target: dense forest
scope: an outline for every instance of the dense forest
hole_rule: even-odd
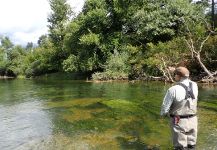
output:
[[[23,77],[29,78],[50,73],[59,72],[82,73],[90,75],[92,79],[96,80],[137,79],[148,79],[151,77],[163,77],[163,80],[172,81],[172,75],[169,70],[170,67],[182,66],[186,66],[190,69],[192,77],[196,80],[207,80],[216,82],[217,68],[217,35],[215,30],[216,24],[216,14],[215,1],[203,0],[198,1],[184,0],[86,0],[82,10],[79,14],[75,14],[66,0],[49,0],[50,6],[52,11],[48,17],[48,34],[39,37],[37,47],[30,42],[25,47],[18,45],[14,45],[7,36],[0,36],[0,76]]]

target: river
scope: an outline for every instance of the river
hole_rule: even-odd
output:
[[[159,115],[162,99],[166,91],[171,85],[158,82],[105,82],[97,83],[75,80],[41,79],[32,79],[30,80],[20,79],[14,80],[0,80],[0,149],[3,150],[94,150],[142,150],[151,149],[155,150],[162,149],[171,149],[171,136],[168,119],[162,119]],[[217,86],[209,86],[199,85],[199,105],[198,110],[199,122],[198,145],[198,150],[213,150],[217,149]]]

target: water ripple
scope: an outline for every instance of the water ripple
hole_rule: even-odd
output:
[[[0,105],[0,121],[1,119],[0,126],[0,146],[1,150],[9,150],[14,149],[20,145],[24,144],[28,142],[33,139],[40,138],[44,137],[51,134],[52,130],[51,129],[51,122],[48,115],[43,109],[42,104],[38,101],[28,101],[30,102],[26,102],[9,106]]]

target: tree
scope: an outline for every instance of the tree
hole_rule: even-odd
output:
[[[174,37],[178,35],[180,33],[182,26],[184,22],[183,17],[194,18],[200,10],[193,4],[189,1],[183,0],[167,0],[162,2],[162,0],[146,0],[140,9],[137,10],[132,19],[133,25],[135,29],[135,32],[137,36],[137,40],[144,44],[149,42],[153,42],[158,43],[156,42],[162,41],[164,42],[170,40]]]
[[[27,50],[32,50],[34,45],[33,44],[32,42],[28,42],[25,48]]]
[[[192,54],[192,58],[196,58],[197,61],[201,67],[208,76],[208,78],[214,78],[214,76],[216,73],[213,74],[206,66],[203,61],[202,57],[203,49],[204,45],[210,37],[211,35],[211,31],[208,31],[208,34],[207,31],[200,23],[199,25],[194,23],[193,24],[194,26],[195,27],[190,29],[188,25],[187,24],[187,28],[186,26],[188,32],[186,36],[186,42]]]
[[[49,36],[56,47],[60,48],[62,47],[62,43],[65,35],[65,26],[66,24],[69,20],[72,14],[72,12],[71,8],[69,4],[67,4],[67,0],[49,0],[50,6],[52,11],[48,18],[48,20],[49,26],[48,24],[49,32]]]
[[[201,4],[208,9],[206,11],[208,18],[210,18],[210,22],[212,26],[212,30],[215,30],[217,24],[217,20],[216,17],[217,19],[216,7],[216,3],[217,1],[215,0],[200,0],[195,3],[200,4]],[[208,14],[207,12],[208,10]]]
[[[51,41],[47,41],[45,44],[38,47],[34,48],[34,51],[33,51],[26,56],[24,60],[25,68],[25,74],[27,78],[41,75],[48,73],[56,72],[59,70],[54,70],[58,67],[56,61],[59,61],[57,60],[52,59],[56,57],[52,56],[56,54],[55,53],[52,43],[49,42]]]
[[[211,7],[212,5],[211,12],[212,16],[211,14],[212,17],[212,25],[214,30],[216,26],[215,12],[215,2],[216,1],[212,0]]]
[[[13,47],[14,46],[10,39],[8,38],[10,37],[5,36],[7,37],[1,37],[0,41],[1,39],[1,47],[3,51],[4,55],[4,59],[8,60],[6,59],[8,59],[8,54]]]
[[[62,61],[66,58],[67,54],[65,50],[63,48],[63,41],[66,33],[65,30],[67,24],[69,20],[72,16],[72,12],[71,8],[69,4],[67,4],[67,0],[49,0],[50,6],[52,11],[48,18],[49,37],[54,46],[55,52],[54,58],[57,62],[56,63],[58,64],[56,69],[59,70],[63,69],[62,68],[61,65]]]
[[[1,37],[0,55],[0,75],[9,76],[14,76],[14,77],[20,74],[23,74],[24,72],[24,68],[23,66],[25,65],[24,60],[23,62],[25,55],[26,57],[26,52],[22,46],[16,45],[13,44],[8,37]]]
[[[8,65],[8,62],[5,58],[5,54],[3,49],[2,48],[1,46],[0,48],[0,76],[4,76],[5,74],[6,69]]]
[[[1,37],[0,41],[1,39],[1,47],[2,47],[6,50],[8,50],[12,48],[13,46],[13,44],[9,38],[10,37],[4,36],[6,37]]]
[[[181,63],[187,63],[188,59],[187,45],[183,44],[185,41],[183,37],[179,37],[170,41],[162,43],[163,42],[159,42],[158,44],[149,43],[148,46],[149,51],[146,57],[148,57],[145,59],[145,63],[148,67],[149,68],[154,68],[156,67],[160,72],[162,74],[166,81],[169,81],[174,82],[170,71],[170,68],[178,66]]]
[[[76,71],[89,72],[101,69],[107,58],[107,51],[106,46],[109,41],[105,39],[105,33],[108,28],[110,24],[110,20],[108,16],[108,12],[106,9],[106,5],[104,0],[100,1],[96,0],[87,0],[84,5],[83,12],[79,15],[68,25],[67,29],[67,33],[64,40],[64,44],[65,48],[69,51],[70,55],[64,62],[64,70],[71,71]],[[78,62],[73,63],[73,60],[78,60]]]
[[[48,40],[48,39],[47,35],[41,35],[38,40],[37,43],[39,46],[46,44],[46,40]]]
[[[203,7],[199,6],[199,7],[195,5],[198,9],[199,10],[200,10],[198,14],[196,14],[194,18],[184,17],[183,16],[184,23],[183,30],[185,34],[186,42],[191,53],[192,58],[195,58],[198,63],[203,70],[208,76],[208,78],[213,78],[216,73],[213,74],[206,66],[204,62],[205,58],[205,55],[204,46],[209,39],[211,35],[213,35],[214,32],[212,26],[212,22],[211,25],[206,17],[206,15],[204,12],[206,7],[202,6]]]
[[[9,50],[8,57],[9,64],[7,69],[12,71],[15,76],[19,75],[23,75],[24,73],[26,63],[25,65],[24,60],[27,54],[26,50],[21,46],[19,45],[15,45],[12,49],[10,52]]]
[[[213,71],[217,70],[217,35],[213,35],[215,36],[211,36],[204,45],[203,51],[204,51],[203,57],[204,56],[207,67],[210,68],[211,71]]]

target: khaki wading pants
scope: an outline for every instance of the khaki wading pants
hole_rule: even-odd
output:
[[[195,117],[188,118],[184,118],[180,119],[178,124],[175,124],[173,118],[171,118],[171,123],[172,135],[173,143],[174,147],[187,147],[187,145],[196,145],[197,135],[197,129],[198,121],[197,116],[193,116]]]

